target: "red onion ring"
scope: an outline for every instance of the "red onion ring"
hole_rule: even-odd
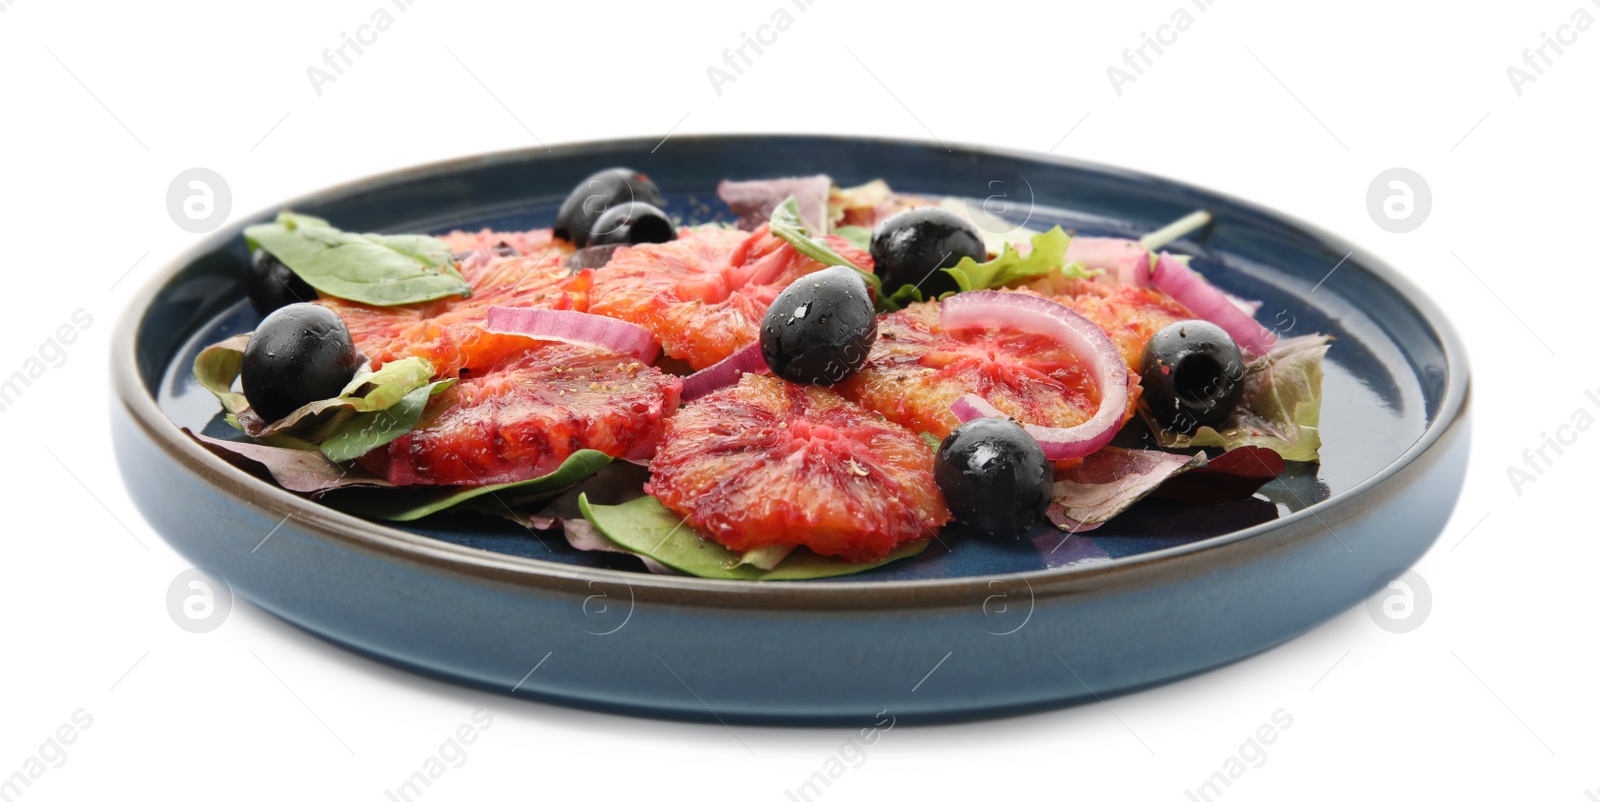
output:
[[[1250,354],[1259,356],[1268,352],[1277,341],[1277,335],[1263,327],[1236,305],[1229,296],[1206,281],[1190,268],[1163,252],[1158,258],[1152,280],[1155,286],[1180,303],[1200,318],[1216,324],[1230,335],[1238,346]]]
[[[966,328],[998,328],[1040,335],[1059,343],[1076,355],[1088,369],[1100,391],[1101,401],[1094,417],[1074,427],[1058,428],[1023,423],[1025,430],[1037,440],[1049,460],[1080,458],[1101,448],[1114,437],[1124,419],[1128,404],[1129,374],[1123,358],[1106,333],[1090,321],[1060,304],[1039,296],[1016,292],[972,291],[954,295],[941,302],[940,325],[947,331]],[[1007,417],[981,396],[969,393],[952,404],[952,412],[963,422],[979,417]]]
[[[648,364],[655,360],[660,350],[649,330],[632,323],[599,315],[567,310],[532,309],[496,306],[488,309],[486,329],[492,333],[521,335],[536,339],[599,347],[619,353],[631,354]]]
[[[744,373],[766,373],[770,371],[761,353],[760,342],[742,348],[724,359],[684,378],[681,398],[686,402],[701,397],[724,387],[736,384]]]

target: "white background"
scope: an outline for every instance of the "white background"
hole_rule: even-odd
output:
[[[169,582],[187,566],[134,510],[109,455],[107,365],[113,323],[135,290],[196,238],[169,219],[164,196],[174,175],[196,165],[218,171],[231,185],[235,217],[348,178],[470,153],[584,139],[720,131],[838,132],[988,144],[1064,154],[1174,177],[1261,202],[1335,231],[1390,260],[1441,304],[1465,336],[1474,371],[1472,464],[1458,513],[1416,570],[1432,591],[1432,613],[1413,633],[1390,634],[1361,607],[1286,645],[1218,672],[1098,705],[972,725],[893,729],[822,798],[1185,798],[1281,707],[1294,721],[1225,795],[1228,800],[1339,798],[1600,798],[1594,567],[1600,548],[1592,511],[1600,432],[1586,432],[1538,479],[1515,492],[1506,469],[1581,408],[1600,418],[1582,391],[1596,388],[1595,219],[1600,27],[1582,32],[1519,96],[1505,70],[1582,8],[1600,18],[1592,0],[1529,0],[1481,12],[1446,3],[1293,4],[1219,0],[1118,95],[1105,70],[1168,19],[1180,1],[875,6],[819,0],[719,97],[705,71],[777,9],[779,2],[501,4],[417,0],[337,81],[314,92],[305,70],[388,0],[265,3],[0,1],[0,214],[9,300],[0,345],[0,375],[16,370],[79,307],[94,323],[0,419],[7,521],[0,542],[0,776],[18,769],[81,707],[94,721],[25,795],[27,800],[141,797],[383,799],[481,706],[494,724],[426,794],[426,800],[494,797],[780,799],[837,752],[843,732],[671,724],[543,706],[426,681],[345,653],[240,602],[220,630],[196,636],[174,626],[164,601]],[[1433,188],[1432,215],[1411,234],[1387,234],[1368,215],[1366,187],[1382,169],[1415,169]]]

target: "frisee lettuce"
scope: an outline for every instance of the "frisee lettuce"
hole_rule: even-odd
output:
[[[1071,238],[1057,225],[1048,231],[1034,235],[1031,240],[1032,247],[1026,255],[1008,245],[998,257],[981,264],[966,256],[953,267],[943,270],[955,280],[960,292],[1001,288],[1017,282],[1059,272],[1070,278],[1088,278],[1095,274],[1083,269],[1080,264],[1066,262],[1065,254]]]

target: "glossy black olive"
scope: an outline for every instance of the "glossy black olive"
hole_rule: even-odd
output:
[[[655,184],[645,175],[629,168],[617,167],[597,172],[578,184],[563,202],[555,220],[554,235],[581,247],[588,245],[594,225],[605,211],[622,203],[641,202],[660,207],[666,204]]]
[[[925,207],[906,210],[879,223],[873,232],[870,249],[876,272],[883,280],[885,293],[892,293],[904,284],[917,285],[927,299],[958,288],[954,280],[941,269],[953,267],[967,256],[980,263],[987,261],[987,251],[980,234],[970,221],[942,208]]]
[[[1217,426],[1229,418],[1242,396],[1245,368],[1240,350],[1230,336],[1215,324],[1197,319],[1170,324],[1153,335],[1145,348],[1141,362],[1142,401],[1157,423],[1177,434],[1190,434],[1201,426]]]
[[[780,293],[764,315],[760,339],[762,355],[774,374],[790,382],[829,386],[855,375],[865,363],[877,335],[877,319],[866,284],[860,272],[851,267],[835,266],[801,277]]]
[[[291,271],[284,263],[265,250],[258,248],[253,254],[247,270],[247,293],[252,306],[258,313],[264,316],[293,303],[315,301],[318,297],[316,291],[302,279]]]
[[[241,383],[244,394],[256,414],[268,422],[275,421],[307,403],[337,396],[355,375],[360,359],[349,331],[337,314],[324,307],[307,303],[286,306],[268,315],[257,328],[246,347],[241,370]]]
[[[1004,417],[976,418],[957,427],[942,442],[935,465],[935,477],[954,519],[953,529],[996,539],[1017,539],[1042,522],[1053,493],[1054,467],[1035,440],[1017,423]]]
[[[589,247],[607,245],[635,245],[645,243],[663,243],[677,239],[677,229],[663,211],[651,204],[640,202],[627,202],[608,208],[593,225],[589,242]]]

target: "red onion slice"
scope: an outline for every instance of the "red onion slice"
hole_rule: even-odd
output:
[[[967,328],[999,328],[1045,336],[1069,349],[1084,364],[1101,392],[1100,406],[1091,419],[1074,427],[1058,428],[1024,423],[1024,428],[1039,442],[1048,460],[1078,458],[1098,450],[1114,437],[1125,417],[1128,402],[1129,376],[1126,364],[1107,334],[1096,325],[1064,306],[1046,298],[1017,292],[975,291],[953,295],[941,303],[940,324],[946,331]],[[963,422],[979,417],[1007,417],[981,396],[969,393],[952,404],[952,412]]]
[[[681,398],[686,402],[701,397],[724,387],[736,384],[745,372],[765,373],[769,371],[758,342],[741,349],[725,359],[684,378]]]
[[[1229,334],[1240,348],[1253,355],[1259,356],[1269,351],[1277,339],[1276,335],[1263,327],[1236,305],[1229,296],[1206,281],[1190,268],[1163,252],[1158,259],[1153,276],[1154,285],[1180,303],[1200,318],[1216,324]]]
[[[493,333],[522,335],[536,339],[599,347],[619,353],[631,354],[648,364],[653,362],[659,354],[659,348],[648,329],[628,322],[603,316],[567,310],[532,309],[495,306],[488,309],[486,329]]]
[[[1089,270],[1100,270],[1119,284],[1142,288],[1150,285],[1150,252],[1139,241],[1117,238],[1091,237],[1072,237],[1064,256],[1067,263],[1078,262]]]

